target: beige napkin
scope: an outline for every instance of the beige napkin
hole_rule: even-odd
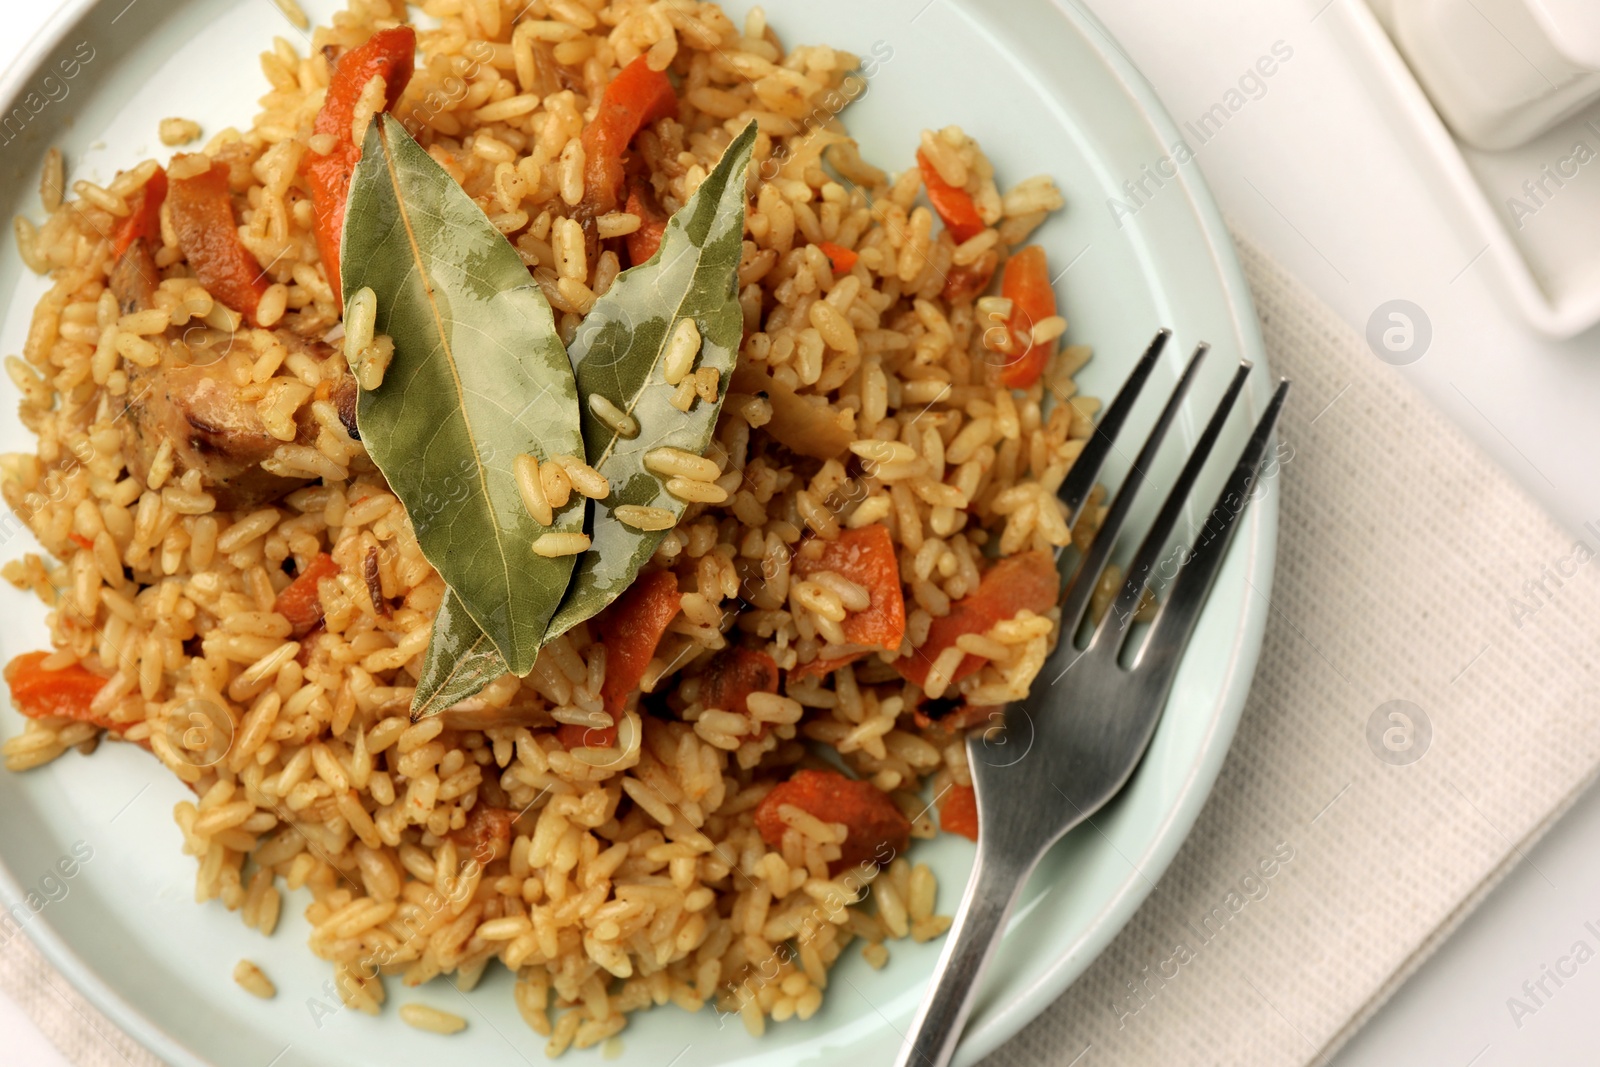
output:
[[[1321,1062],[1391,993],[1574,798],[1600,760],[1597,682],[1587,669],[1600,642],[1600,564],[1560,574],[1600,548],[1597,534],[1575,555],[1574,535],[1561,529],[1318,300],[1243,240],[1240,249],[1260,313],[1273,371],[1297,382],[1282,434],[1295,453],[1271,486],[1283,496],[1279,560],[1262,658],[1240,728],[1214,792],[1182,850],[1130,924],[1064,997],[987,1061],[985,1067],[1139,1064],[1282,1065]],[[142,1067],[157,1062],[97,1013],[19,937],[0,951],[0,984],[81,1067]]]
[[[1279,556],[1263,653],[1238,733],[1213,793],[1185,845],[1137,915],[1065,996],[986,1061],[983,1067],[1063,1066],[1092,1045],[1081,1064],[1223,1064],[1244,1066],[1322,1063],[1437,946],[1588,782],[1600,756],[1595,650],[1600,649],[1600,566],[1576,566],[1600,548],[1594,532],[1583,549],[1406,383],[1324,305],[1247,241],[1239,241],[1274,372],[1296,380],[1282,434],[1295,453],[1273,484],[1282,495]],[[1405,722],[1380,714],[1377,748],[1367,740],[1373,713],[1395,699],[1412,702],[1409,751]],[[1423,716],[1433,734],[1419,760],[1402,762],[1421,749]],[[1279,863],[1271,878],[1260,873],[1263,858]]]

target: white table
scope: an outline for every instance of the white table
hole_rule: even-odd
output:
[[[1146,74],[1180,123],[1205,113],[1277,41],[1294,50],[1259,95],[1242,108],[1197,152],[1197,160],[1231,224],[1255,238],[1359,331],[1379,305],[1400,297],[1423,307],[1433,324],[1433,346],[1418,363],[1396,370],[1444,409],[1530,492],[1574,530],[1600,514],[1600,466],[1591,461],[1600,442],[1600,336],[1594,331],[1562,344],[1544,340],[1523,326],[1498,299],[1477,241],[1454,230],[1412,163],[1415,150],[1360,82],[1333,26],[1343,0],[1220,0],[1198,5],[1170,0],[1089,0]],[[1585,920],[1600,928],[1600,794],[1590,792],[1335,1060],[1336,1067],[1550,1065],[1594,1063],[1594,1019],[1600,1008],[1600,963],[1589,961],[1559,987],[1548,978],[1534,1013],[1512,1017],[1508,997],[1536,1007],[1522,983],[1541,981],[1543,966],[1557,967],[1581,937],[1600,953],[1600,938],[1584,929]],[[1294,401],[1311,413],[1338,399],[1300,395]],[[1480,649],[1463,648],[1464,669]]]
[[[1475,240],[1455,232],[1412,166],[1412,148],[1358,80],[1331,27],[1344,0],[1089,0],[1145,72],[1180,123],[1206,113],[1275,44],[1293,51],[1253,98],[1198,150],[1197,161],[1234,226],[1253,236],[1359,330],[1378,306],[1397,297],[1422,306],[1433,326],[1432,348],[1419,362],[1397,370],[1448,412],[1544,504],[1576,530],[1600,513],[1600,372],[1600,339],[1594,332],[1567,343],[1548,342],[1530,333],[1497,299]],[[1593,1019],[1600,1008],[1600,958],[1583,966],[1559,988],[1550,980],[1535,1012],[1513,1020],[1507,997],[1533,1005],[1521,985],[1558,964],[1580,937],[1600,952],[1600,938],[1583,928],[1588,919],[1600,924],[1600,794],[1585,798],[1340,1056],[1337,1067],[1422,1063],[1456,1066],[1592,1064]],[[15,1006],[0,996],[0,1031],[7,1035],[0,1061],[54,1066],[64,1062]],[[8,63],[60,0],[7,5],[13,30],[0,38],[0,63]],[[1336,395],[1295,397],[1305,412],[1338,403]],[[1466,647],[1461,656],[1464,669],[1478,650]]]

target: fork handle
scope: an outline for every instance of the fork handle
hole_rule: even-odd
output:
[[[1038,857],[1020,865],[986,849],[981,835],[974,868],[933,976],[931,986],[900,1047],[895,1067],[945,1067],[950,1063],[978,992],[980,979],[994,953],[1006,921]]]

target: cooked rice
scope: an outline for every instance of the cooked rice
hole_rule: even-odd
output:
[[[529,454],[519,454],[514,461],[514,472],[523,503],[532,518],[542,526],[549,526],[553,521],[553,510],[546,496],[540,473],[540,465],[537,458]]]
[[[663,357],[663,373],[667,384],[677,386],[690,373],[701,346],[701,336],[694,319],[686,317],[680,320],[675,326]]]
[[[830,966],[856,938],[874,968],[887,963],[886,940],[939,935],[932,871],[898,856],[885,868],[829,873],[844,830],[789,807],[783,846],[771,849],[753,826],[754,806],[818,744],[894,799],[922,839],[937,833],[923,794],[970,782],[960,738],[911,719],[921,695],[892,670],[892,658],[917,654],[933,620],[976,588],[983,557],[1086,541],[1105,511],[1099,495],[1070,531],[1054,495],[1091,430],[1095,406],[1070,381],[1088,352],[1066,347],[1041,385],[1013,394],[989,384],[990,365],[1013,344],[1001,302],[942,296],[950,272],[1025,239],[1062,198],[1048,178],[1030,178],[1003,194],[979,146],[955,128],[924,133],[921,145],[943,178],[970,188],[988,229],[958,246],[920,203],[917,167],[891,177],[863,162],[827,103],[862,91],[855,56],[821,45],[784,50],[758,8],[739,27],[710,2],[542,1],[425,0],[417,72],[394,111],[508,236],[549,298],[564,339],[620,270],[615,252],[589,256],[572,208],[584,199],[581,129],[618,67],[641,55],[680,81],[681,112],[638,140],[664,206],[680,206],[751,117],[762,129],[738,288],[747,323],[742,354],[814,406],[818,426],[853,425],[852,457],[822,462],[783,452],[766,431],[778,415],[769,396],[730,394],[707,458],[657,449],[652,464],[687,507],[649,564],[677,573],[685,604],[645,674],[644,689],[669,696],[679,717],[602,710],[605,652],[584,624],[547,645],[527,679],[506,676],[454,711],[413,725],[405,715],[444,585],[421,554],[408,517],[320,389],[335,372],[283,337],[322,338],[340,319],[315,246],[298,160],[332,146],[308,134],[329,76],[323,49],[353,47],[406,13],[394,0],[356,0],[302,52],[282,37],[260,59],[270,89],[248,128],[223,130],[170,175],[229,161],[246,245],[267,270],[260,329],[248,328],[187,273],[169,218],[160,225],[158,311],[122,317],[108,290],[109,234],[155,166],[146,162],[105,187],[77,181],[67,202],[59,154],[48,156],[40,191],[46,222],[15,221],[20,255],[54,282],[37,306],[21,356],[5,361],[38,453],[0,457],[4,497],[59,562],[35,555],[5,565],[4,577],[51,603],[52,667],[80,662],[110,678],[93,707],[125,739],[148,746],[196,795],[175,808],[201,901],[217,900],[268,935],[290,892],[347,1006],[380,1013],[390,979],[412,987],[447,973],[469,989],[494,959],[517,975],[515,1004],[551,1055],[608,1041],[635,1010],[665,1003],[737,1013],[749,1030],[819,1010]],[[267,505],[225,510],[198,475],[158,452],[144,483],[126,471],[130,377],[180,330],[226,341],[226,366],[280,440],[264,468],[319,481]],[[807,530],[824,539],[873,523],[887,526],[899,548],[909,619],[903,647],[751,697],[747,709],[705,708],[694,695],[704,661],[734,641],[762,646],[784,670],[847,650],[839,622],[866,591],[835,573],[791,579],[790,561]],[[1021,614],[939,656],[927,692],[998,704],[1026,692],[1055,637],[1056,619]],[[574,458],[516,463],[524,503],[540,522],[601,476]],[[276,593],[319,552],[331,553],[341,574],[320,584],[324,628],[297,641],[273,607]],[[98,737],[94,723],[32,718],[3,748],[8,769],[34,768]],[[680,410],[717,395],[718,375],[692,369],[699,331],[683,319],[665,367]],[[353,367],[364,385],[379,382],[393,344],[346,318]],[[187,744],[190,709],[215,707],[232,741],[215,761]],[[617,727],[615,748],[562,748],[555,726]],[[459,1016],[407,1003],[400,1018],[436,1033],[459,1027]],[[479,819],[497,810],[515,818],[504,855]],[[636,231],[640,217],[618,212],[596,220],[603,238]],[[842,274],[815,245],[826,240],[859,255]],[[540,551],[581,552],[587,537],[550,533]],[[375,81],[356,113],[357,137],[383,98]],[[241,961],[239,984],[270,996],[266,975]],[[306,409],[321,429],[309,445],[288,431]],[[950,687],[953,665],[970,652],[985,666]],[[661,529],[659,509],[633,509],[622,521]],[[1053,343],[1064,323],[1046,319],[1033,336]]]
[[[234,981],[248,992],[261,999],[271,999],[276,996],[276,987],[255,962],[241,959],[235,967],[233,974]]]
[[[466,1020],[461,1016],[439,1009],[416,1003],[409,1003],[401,1006],[398,1013],[401,1020],[414,1028],[443,1035],[454,1034],[466,1028]]]
[[[163,144],[169,146],[178,146],[187,144],[196,140],[201,136],[202,130],[198,123],[192,120],[176,117],[162,119],[158,126],[158,135]]]
[[[580,533],[551,532],[543,534],[534,541],[533,549],[536,554],[549,558],[581,554],[590,547],[590,536]]]

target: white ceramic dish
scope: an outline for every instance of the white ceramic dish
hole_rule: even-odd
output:
[[[1535,329],[1554,338],[1570,338],[1600,323],[1600,248],[1591,238],[1594,217],[1600,212],[1600,185],[1590,174],[1600,156],[1600,103],[1592,104],[1524,144],[1494,152],[1464,144],[1452,135],[1390,38],[1396,27],[1396,0],[1342,0],[1322,20],[1352,45],[1345,53],[1364,65],[1363,82],[1389,102],[1392,122],[1416,148],[1416,163],[1463,230],[1473,235],[1507,302]]]
[[[909,160],[919,128],[955,122],[979,136],[1007,180],[1051,172],[1066,191],[1070,206],[1042,230],[1074,339],[1093,344],[1099,354],[1080,378],[1086,392],[1109,395],[1158,325],[1175,327],[1163,381],[1197,340],[1210,340],[1216,353],[1176,436],[1190,440],[1234,359],[1263,359],[1247,288],[1212,199],[1187,167],[1134,217],[1113,218],[1106,201],[1179,138],[1154,95],[1093,17],[1068,1],[985,5],[976,0],[771,1],[769,19],[788,42],[822,41],[870,54],[877,43],[891,52],[846,117],[869,159],[900,167]],[[440,980],[414,991],[390,982],[390,1006],[379,1020],[338,1009],[326,966],[304,948],[303,896],[290,896],[278,934],[265,940],[217,904],[192,903],[194,870],[169,811],[187,791],[137,747],[107,744],[91,759],[73,754],[28,775],[0,774],[0,894],[8,906],[36,888],[63,855],[92,850],[58,897],[22,924],[49,958],[115,1021],[171,1064],[315,1065],[538,1062],[543,1044],[517,1018],[503,970],[466,997]],[[1130,916],[1176,852],[1210,790],[1236,725],[1260,648],[1277,536],[1277,498],[1270,485],[1246,518],[1179,676],[1167,714],[1136,779],[1093,828],[1068,837],[1042,865],[1001,948],[959,1059],[970,1065],[1020,1028],[1080,974]],[[16,131],[0,166],[0,211],[38,213],[33,189],[44,149],[60,144],[73,175],[102,179],[159,149],[155,123],[168,114],[197,118],[208,132],[247,121],[265,85],[254,60],[274,34],[307,46],[269,3],[221,0],[74,0],[0,81],[0,118],[30,99],[48,101]],[[896,944],[887,969],[875,973],[852,951],[834,972],[825,1009],[810,1022],[775,1025],[758,1041],[734,1021],[665,1008],[635,1018],[623,1035],[619,1064],[766,1065],[832,1062],[847,1052],[860,1063],[887,1063],[941,946]],[[43,282],[26,272],[9,241],[0,254],[0,349],[17,352]],[[0,655],[11,656],[43,644],[42,608],[8,586],[0,590]],[[917,846],[942,879],[941,908],[953,907],[970,862],[970,845],[956,838]],[[469,1030],[448,1039],[419,1033],[397,1022],[393,1005],[418,999],[465,1015]],[[228,979],[235,962],[246,955],[264,966],[280,990],[270,1003],[248,997]],[[11,558],[37,547],[11,523],[0,523],[0,552]],[[32,449],[32,439],[12,417],[0,418],[0,449]],[[1266,398],[1268,376],[1261,366],[1248,393],[1250,419]],[[1153,477],[1164,485],[1177,468],[1177,441]],[[1232,423],[1224,452],[1238,449],[1246,428],[1242,413]],[[18,716],[0,710],[0,737],[19,731]],[[78,52],[76,76],[63,81],[57,62]],[[306,4],[314,17],[327,17],[329,4]]]

